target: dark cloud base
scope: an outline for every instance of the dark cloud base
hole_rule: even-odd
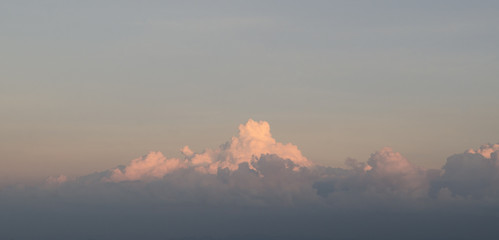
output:
[[[403,181],[392,181],[359,169],[346,169],[317,167],[313,170],[306,168],[296,171],[292,162],[270,155],[262,155],[251,170],[247,164],[241,164],[235,172],[220,170],[217,175],[204,174],[190,169],[177,170],[155,181],[102,182],[112,172],[106,171],[86,176],[54,186],[50,185],[31,187],[15,186],[1,190],[1,239],[222,239],[414,239],[493,239],[499,228],[499,203],[492,191],[485,195],[483,189],[476,195],[465,189],[479,187],[473,177],[464,185],[465,178],[460,177],[457,183],[451,181],[452,171],[437,175],[428,174],[429,184],[424,194],[413,194]],[[463,161],[462,155],[454,155],[448,161]],[[451,189],[458,189],[468,195],[454,194]],[[364,166],[357,162],[351,166]],[[491,186],[490,180],[485,189]],[[397,179],[400,175],[390,176]],[[491,171],[488,167],[482,171]]]
[[[187,146],[182,149],[185,159],[168,159],[157,151],[134,160],[128,165],[68,180],[65,176],[47,178],[47,182],[31,187],[16,185],[0,189],[0,239],[264,239],[496,239],[499,226],[499,144],[490,144],[449,157],[442,169],[425,169],[414,165],[398,153],[386,147],[372,154],[366,162],[346,159],[347,168],[332,168],[314,164],[304,157],[295,145],[278,143],[271,136],[268,123],[251,121],[240,126],[240,135],[215,150],[208,149],[201,153],[193,153]]]

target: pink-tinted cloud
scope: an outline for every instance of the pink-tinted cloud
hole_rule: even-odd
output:
[[[450,199],[455,197],[494,198],[499,197],[499,144],[490,144],[449,157],[442,169],[425,169],[414,165],[399,153],[387,147],[375,152],[364,162],[351,159],[346,159],[347,169],[333,168],[314,164],[301,154],[300,150],[291,143],[285,144],[278,142],[272,137],[269,124],[264,121],[249,121],[239,126],[239,134],[226,143],[217,148],[209,148],[199,153],[194,152],[186,145],[181,150],[182,158],[169,158],[158,152],[152,152],[142,157],[133,160],[126,166],[78,178],[78,183],[99,184],[103,182],[111,182],[126,184],[131,181],[138,181],[142,184],[161,181],[174,190],[174,195],[163,196],[170,200],[182,201],[196,198],[207,199],[215,203],[235,202],[256,204],[283,203],[292,205],[297,201],[311,201],[319,204],[318,197],[324,197],[323,204],[337,204],[340,198],[348,205],[356,198],[383,199],[387,198]],[[64,176],[48,178],[47,182],[54,186],[70,185],[75,181],[69,181]],[[166,194],[161,191],[157,195]]]
[[[484,145],[483,145],[479,148],[475,150],[476,149],[470,149],[466,151],[466,153],[475,154],[479,154],[486,158],[491,158],[492,153],[499,151],[499,144],[486,144]]]
[[[345,163],[349,168],[333,168],[314,164],[304,157],[295,145],[278,143],[272,136],[268,122],[251,120],[239,126],[239,134],[220,147],[195,153],[187,145],[181,149],[182,158],[169,158],[156,151],[131,161],[128,165],[68,180],[65,176],[51,177],[40,187],[31,188],[23,186],[0,189],[0,208],[5,212],[18,208],[5,216],[24,216],[20,222],[24,230],[24,220],[32,218],[32,212],[43,212],[35,224],[44,223],[49,215],[62,211],[59,224],[46,228],[59,230],[56,226],[67,224],[67,216],[95,216],[99,219],[110,217],[104,226],[109,222],[121,222],[125,213],[144,217],[153,224],[144,224],[142,218],[137,225],[116,228],[120,232],[127,228],[136,234],[129,239],[145,238],[150,225],[162,230],[183,218],[183,222],[165,231],[166,235],[184,225],[188,233],[212,223],[209,229],[231,230],[230,224],[242,222],[240,229],[259,224],[265,228],[272,228],[277,223],[288,224],[290,219],[301,220],[292,227],[286,226],[301,234],[303,226],[322,226],[329,231],[332,222],[344,225],[330,231],[335,233],[346,226],[345,238],[350,238],[352,233],[358,230],[357,223],[363,219],[369,219],[361,227],[371,227],[371,231],[401,229],[404,233],[407,226],[401,219],[415,217],[415,223],[432,221],[436,216],[442,217],[426,225],[431,229],[445,222],[454,233],[454,220],[473,219],[468,221],[476,227],[482,226],[495,232],[499,206],[499,144],[490,144],[449,157],[442,169],[425,169],[414,165],[401,154],[389,148],[383,148],[373,154],[364,162],[348,158]],[[168,219],[168,224],[154,222],[158,219]],[[135,226],[148,225],[141,231],[136,231]],[[437,239],[450,238],[447,232]],[[280,216],[265,223],[260,221]],[[28,205],[35,211],[25,210]],[[397,223],[399,227],[387,228]],[[398,239],[401,234],[391,234]],[[246,219],[254,219],[249,225]],[[191,226],[197,220],[198,227]],[[473,237],[481,231],[473,231]],[[55,207],[56,211],[45,211]],[[386,222],[379,222],[391,216]],[[311,217],[302,221],[303,216]],[[95,223],[93,218],[87,223]],[[75,212],[67,214],[68,209]],[[452,238],[462,237],[458,234]],[[10,218],[4,218],[8,223]],[[220,223],[212,222],[218,219]]]
[[[254,170],[253,164],[254,160],[264,154],[273,154],[283,159],[288,159],[294,163],[297,167],[309,167],[313,165],[308,159],[303,156],[297,146],[290,143],[286,144],[278,142],[271,136],[269,123],[262,121],[256,121],[249,119],[247,123],[239,125],[239,135],[233,138],[222,147],[215,149],[207,149],[201,153],[195,153],[186,145],[181,151],[185,159],[168,158],[159,152],[151,152],[146,156],[133,160],[124,170],[118,169],[114,169],[112,175],[109,180],[116,182],[123,181],[156,179],[161,178],[166,174],[181,168],[192,168],[203,173],[216,174],[219,169],[227,168],[232,171],[236,171],[241,163],[247,163]]]
[[[425,194],[428,188],[429,181],[428,180],[425,169],[417,167],[412,164],[398,152],[394,152],[391,148],[385,147],[379,151],[371,155],[371,156],[367,162],[370,167],[367,172],[378,182],[384,187],[389,188],[411,192],[412,193]]]
[[[116,182],[123,181],[144,180],[155,179],[163,177],[167,173],[187,166],[186,161],[174,158],[169,159],[164,156],[161,152],[152,152],[147,155],[143,157],[134,160],[123,170],[117,168],[112,171],[112,174],[109,180]]]

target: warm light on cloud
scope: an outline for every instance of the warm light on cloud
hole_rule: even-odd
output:
[[[124,183],[136,181],[145,183],[161,181],[180,192],[189,191],[193,189],[216,192],[227,200],[236,197],[241,204],[268,204],[278,202],[294,205],[297,199],[316,202],[322,197],[326,204],[337,198],[349,198],[359,194],[367,194],[377,198],[381,196],[400,198],[452,199],[456,197],[499,197],[499,166],[498,162],[499,144],[486,144],[475,150],[471,150],[449,157],[442,169],[427,169],[416,166],[399,153],[386,146],[374,153],[364,162],[349,158],[345,162],[349,169],[333,168],[314,164],[301,154],[297,146],[290,143],[284,144],[275,140],[271,134],[269,122],[249,120],[244,124],[239,125],[239,134],[217,148],[208,148],[198,154],[185,145],[181,150],[183,158],[168,158],[160,152],[152,152],[142,157],[133,160],[127,165],[79,178],[78,182],[85,182],[95,184],[106,182]],[[45,182],[51,186],[73,185],[74,180],[69,180],[63,175],[56,177],[49,177]],[[192,197],[178,195],[169,199],[179,198],[179,201]],[[287,199],[291,196],[294,200]]]
[[[114,169],[110,180],[116,182],[130,180],[128,181],[141,180],[145,180],[164,177],[163,176],[167,173],[186,166],[184,161],[174,158],[168,159],[160,152],[152,152],[147,155],[143,157],[133,160],[124,170],[118,169]]]
[[[410,192],[418,190],[423,190],[423,192],[428,189],[429,182],[426,176],[425,170],[412,165],[408,160],[399,153],[393,151],[390,147],[385,147],[379,151],[371,155],[371,156],[367,162],[370,167],[368,173],[374,178],[383,183],[386,187],[399,188],[399,190],[408,191]]]
[[[491,158],[491,154],[495,152],[499,151],[499,144],[484,144],[486,145],[482,145],[479,149],[475,150],[476,149],[470,149],[465,153],[478,154],[479,154],[486,158]]]
[[[238,170],[240,163],[247,163],[250,168],[254,169],[253,162],[262,155],[267,154],[273,154],[283,159],[288,159],[296,165],[295,171],[299,167],[309,167],[313,165],[308,159],[303,156],[296,146],[290,143],[284,144],[276,141],[271,135],[269,123],[261,120],[259,122],[249,119],[247,123],[239,125],[239,135],[217,149],[207,149],[201,153],[195,153],[187,146],[181,149],[182,154],[186,157],[183,160],[174,158],[169,159],[159,152],[152,152],[145,156],[134,160],[124,169],[114,169],[112,175],[109,180],[116,182],[123,181],[146,180],[157,179],[161,178],[166,174],[181,168],[192,168],[200,172],[205,173],[216,174],[218,170],[226,168],[232,171]]]
[[[215,219],[234,215],[237,221],[244,221],[242,216],[264,216],[253,222],[252,226],[271,216],[278,218],[278,222],[287,222],[289,214],[303,214],[313,216],[312,221],[325,222],[321,218],[341,220],[352,218],[351,213],[360,214],[359,219],[369,218],[379,220],[379,212],[394,214],[399,222],[417,213],[431,220],[435,217],[449,217],[444,213],[435,213],[435,209],[473,217],[499,209],[499,183],[498,144],[484,145],[477,150],[471,150],[450,156],[442,169],[427,169],[416,166],[399,153],[387,146],[372,154],[365,162],[350,158],[345,161],[346,168],[333,168],[313,163],[303,156],[296,145],[280,143],[271,136],[269,123],[262,121],[250,121],[239,126],[239,134],[218,148],[205,150],[197,154],[185,145],[181,150],[183,158],[168,158],[160,152],[153,152],[133,160],[127,165],[71,179],[63,175],[48,178],[43,185],[33,188],[17,186],[0,190],[1,207],[13,209],[13,215],[23,211],[26,206],[34,207],[36,211],[45,211],[61,204],[63,211],[73,211],[77,214],[90,212],[97,217],[114,216],[116,210],[127,213],[135,211],[144,216],[164,216],[177,222],[180,218],[171,216],[179,210],[187,223],[197,222],[204,226]],[[202,221],[196,217],[204,215],[206,219]],[[222,220],[224,224],[235,221]],[[300,226],[308,224],[298,221]],[[79,206],[87,207],[80,211]],[[225,234],[228,229],[221,229]]]

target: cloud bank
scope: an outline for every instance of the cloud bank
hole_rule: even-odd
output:
[[[416,166],[391,148],[384,148],[372,154],[365,162],[352,159],[345,160],[345,168],[333,168],[315,164],[302,155],[297,146],[278,142],[272,137],[268,122],[251,120],[239,126],[239,134],[218,148],[195,153],[187,146],[181,148],[183,158],[169,158],[160,152],[153,152],[133,160],[127,165],[72,179],[63,176],[49,177],[45,183],[35,187],[14,186],[0,190],[1,208],[6,214],[1,223],[10,229],[4,232],[4,237],[31,239],[33,235],[16,231],[27,222],[34,222],[49,216],[55,216],[53,220],[41,223],[41,228],[31,233],[50,238],[101,239],[108,237],[162,239],[192,238],[239,239],[330,239],[333,235],[342,238],[362,238],[377,236],[386,239],[425,239],[488,237],[499,221],[499,144],[489,144],[450,156],[442,169],[427,169]],[[61,224],[81,234],[77,236],[50,230]],[[100,218],[113,223],[107,228],[95,224]],[[93,228],[95,232],[83,232],[80,228]],[[74,219],[73,225],[63,219]],[[450,231],[456,226],[461,226],[458,230]]]
[[[242,163],[247,164],[250,169],[256,170],[255,165],[259,161],[258,158],[263,155],[275,155],[282,159],[290,160],[295,167],[295,172],[301,167],[311,167],[312,163],[300,153],[296,145],[279,143],[271,136],[269,123],[263,121],[257,122],[250,119],[246,124],[239,126],[239,135],[221,146],[217,149],[207,149],[201,153],[193,153],[187,145],[181,151],[186,159],[166,158],[161,152],[152,152],[145,156],[134,160],[127,166],[123,169],[116,168],[108,180],[115,182],[139,180],[148,180],[159,179],[163,177],[167,174],[180,169],[193,169],[198,172],[208,174],[217,174],[219,170],[223,170],[236,171]]]

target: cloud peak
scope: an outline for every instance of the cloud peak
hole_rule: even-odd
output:
[[[123,169],[116,168],[112,170],[112,175],[108,180],[113,182],[158,179],[173,171],[186,168],[193,169],[199,172],[209,174],[216,174],[221,169],[227,168],[231,171],[237,170],[241,163],[247,163],[251,169],[255,169],[254,164],[263,155],[270,154],[278,156],[279,158],[289,160],[296,165],[295,170],[301,167],[309,167],[313,165],[308,159],[303,156],[297,146],[290,143],[284,144],[276,141],[271,135],[269,122],[264,121],[256,121],[249,119],[246,124],[239,125],[239,134],[220,147],[215,149],[206,149],[200,153],[194,153],[187,145],[180,151],[184,154],[184,159],[170,158],[165,157],[161,152],[152,152],[145,156],[135,159]]]

